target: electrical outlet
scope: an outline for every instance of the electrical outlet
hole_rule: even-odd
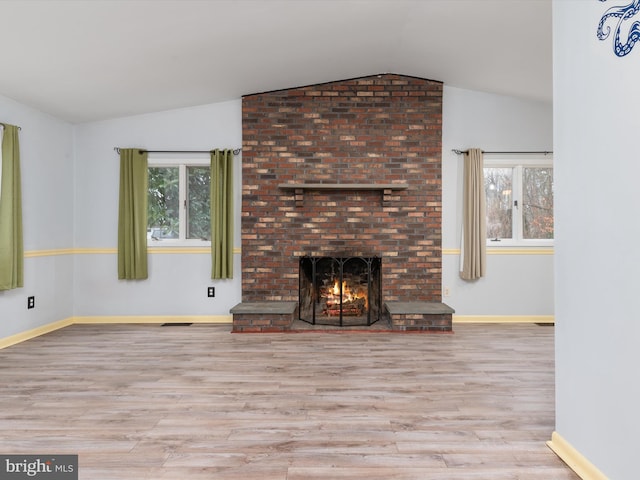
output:
[[[35,296],[29,296],[28,298],[27,307],[28,309],[32,309],[35,308]]]
[[[450,293],[450,291],[449,287],[444,287],[443,290],[443,296],[445,297],[449,297]]]
[[[208,287],[207,290],[207,296],[211,298],[214,297],[215,297],[215,287]]]

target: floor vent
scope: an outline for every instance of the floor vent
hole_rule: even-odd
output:
[[[160,325],[162,326],[190,326],[193,324],[191,323],[174,323],[168,322],[170,323],[164,323]]]
[[[541,326],[555,326],[555,323],[551,322],[546,322],[548,323],[536,323],[536,325]]]

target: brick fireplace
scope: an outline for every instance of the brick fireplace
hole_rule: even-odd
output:
[[[242,100],[243,150],[242,183],[242,303],[270,302],[272,306],[298,304],[299,262],[303,256],[381,257],[383,301],[396,306],[406,301],[434,304],[441,301],[441,148],[442,82],[391,74],[385,74],[246,96]],[[287,330],[289,319],[265,314],[248,321],[246,315],[234,314],[234,331],[262,331]],[[403,312],[392,323],[392,329],[424,328],[415,314]],[[426,322],[436,330],[450,330],[450,316]]]

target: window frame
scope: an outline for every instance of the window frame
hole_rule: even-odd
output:
[[[188,188],[187,167],[200,167],[205,166],[210,167],[211,161],[209,157],[196,157],[190,158],[186,156],[174,157],[158,157],[149,155],[147,168],[162,167],[178,167],[179,177],[179,238],[175,239],[153,239],[148,236],[147,242],[150,247],[211,247],[211,240],[191,239],[186,239],[187,221],[187,208]]]
[[[523,188],[523,172],[525,168],[554,168],[553,159],[553,154],[529,154],[525,155],[511,154],[507,157],[505,155],[485,154],[484,157],[483,168],[512,168],[512,202],[518,201],[518,208],[512,208],[512,238],[508,239],[494,239],[487,237],[486,242],[487,247],[554,247],[555,229],[553,239],[527,239],[523,238],[523,214],[522,210],[524,189]]]

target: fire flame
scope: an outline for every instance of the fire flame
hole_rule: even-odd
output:
[[[344,305],[356,302],[360,299],[364,299],[364,309],[368,308],[368,300],[366,292],[364,289],[352,289],[349,285],[347,281],[342,281],[342,304]],[[340,304],[340,293],[341,289],[339,280],[336,279],[332,287],[327,288],[325,297],[327,306],[329,307]]]

